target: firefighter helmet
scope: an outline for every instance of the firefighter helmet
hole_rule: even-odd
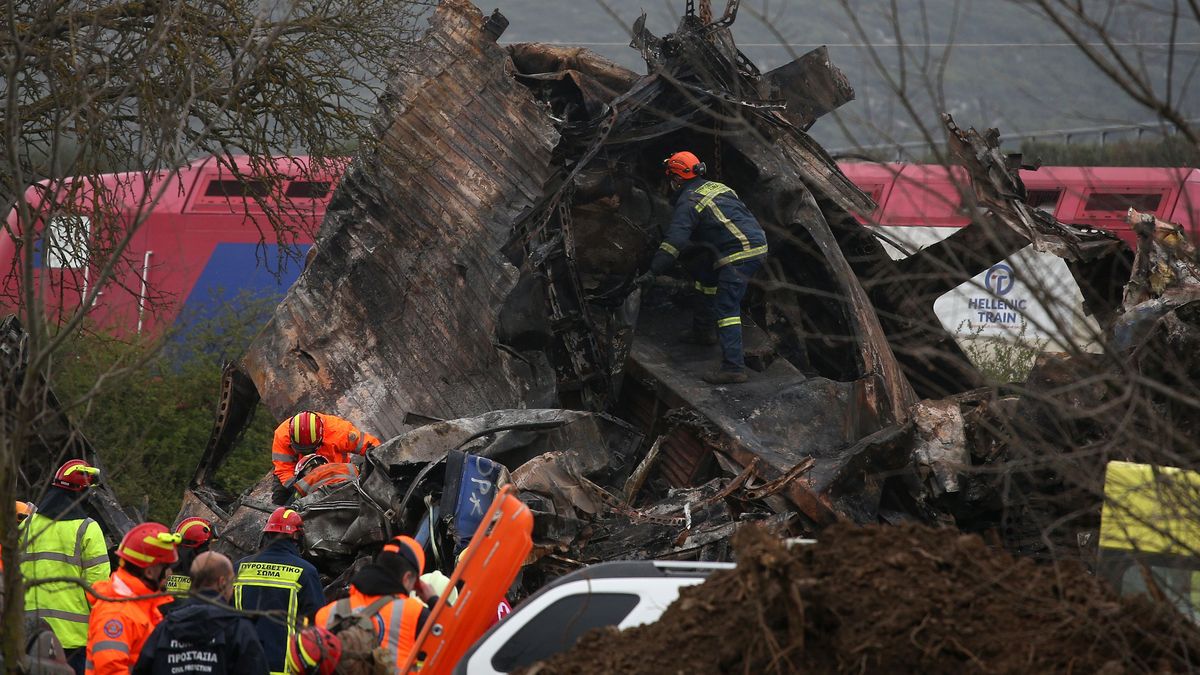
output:
[[[35,505],[30,502],[20,501],[15,501],[15,510],[18,522],[23,521],[34,513],[36,509]]]
[[[170,564],[178,561],[177,545],[182,541],[180,535],[172,532],[164,525],[152,521],[134,526],[123,538],[117,551],[117,555],[124,560],[136,566],[144,568],[157,563]]]
[[[423,547],[414,538],[399,534],[384,545],[382,552],[399,555],[413,565],[419,577],[424,572],[425,557]]]
[[[302,531],[303,527],[303,522],[301,517],[295,510],[285,507],[278,507],[270,516],[263,530],[264,533],[275,532],[275,533],[294,534]]]
[[[51,482],[53,486],[76,492],[84,490],[94,484],[100,472],[98,468],[90,466],[87,462],[81,459],[72,459],[63,464],[55,474]]]
[[[181,538],[182,545],[189,548],[198,548],[217,536],[215,528],[211,522],[201,517],[189,517],[180,522],[175,531]]]
[[[667,175],[674,176],[685,180],[689,180],[705,174],[706,167],[695,154],[685,151],[675,153],[663,161],[663,165]]]
[[[295,476],[302,477],[309,471],[329,462],[327,458],[321,455],[313,453],[301,457],[295,468]]]
[[[310,626],[290,636],[287,653],[287,672],[302,675],[331,675],[335,670],[341,658],[342,652],[342,645],[339,637],[324,627],[320,626]]]
[[[292,448],[300,453],[309,453],[314,451],[323,443],[324,423],[322,417],[317,413],[310,411],[303,411],[289,419],[289,437]]]

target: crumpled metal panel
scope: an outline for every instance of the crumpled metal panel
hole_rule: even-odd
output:
[[[546,404],[547,376],[534,360],[524,360],[494,344],[497,317],[519,275],[501,251],[515,224],[537,202],[550,175],[550,154],[559,138],[546,108],[510,75],[510,59],[484,30],[482,14],[469,2],[455,0],[440,3],[414,61],[401,67],[380,102],[378,148],[357,160],[343,179],[327,213],[317,245],[318,252],[241,362],[271,413],[280,418],[301,409],[333,410],[384,439],[402,432],[407,412],[448,419],[494,409]]]

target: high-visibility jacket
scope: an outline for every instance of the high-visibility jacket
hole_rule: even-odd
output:
[[[278,611],[287,613],[282,624],[279,617],[254,616],[254,623],[272,673],[283,673],[288,642],[302,620],[313,615],[325,601],[318,572],[312,564],[300,557],[297,545],[293,540],[281,539],[272,543],[257,555],[246,558],[238,563],[234,587],[234,604],[238,610]]]
[[[293,487],[299,496],[303,497],[309,495],[319,488],[324,487],[333,487],[357,479],[359,472],[357,467],[349,463],[329,463],[319,466],[306,474],[304,478],[297,480]]]
[[[87,675],[126,675],[137,661],[144,644],[156,625],[162,620],[161,606],[172,601],[170,597],[160,596],[113,603],[96,597],[89,620],[85,671]],[[135,598],[139,596],[149,596],[156,593],[124,568],[120,568],[107,580],[97,583],[94,587],[97,595],[119,598]]]
[[[86,592],[80,585],[69,582],[49,582],[32,586],[31,581],[56,577],[79,578],[92,585],[106,580],[111,570],[105,538],[99,524],[90,518],[56,520],[39,513],[35,513],[20,524],[22,556],[21,572],[26,581],[25,608],[27,613],[46,620],[65,649],[77,649],[87,644],[90,606]]]
[[[405,664],[413,648],[419,632],[419,620],[425,605],[418,598],[407,596],[396,596],[394,600],[384,605],[371,619],[379,639],[379,645],[384,648],[388,663],[395,663],[396,673]],[[317,612],[314,623],[330,630],[339,618],[361,612],[383,596],[364,594],[351,583],[349,596],[326,605]]]
[[[328,459],[330,463],[347,463],[352,454],[363,455],[368,447],[380,445],[379,439],[356,428],[351,422],[334,415],[319,413],[324,425],[323,442],[314,452]],[[275,474],[284,485],[293,478],[295,466],[299,459],[299,455],[291,446],[288,420],[284,420],[275,431],[272,449],[272,459]]]
[[[173,574],[168,577],[164,586],[163,590],[169,593],[173,596],[179,597],[188,596],[192,585],[192,581],[189,575],[181,574]]]
[[[650,264],[654,271],[660,273],[666,269],[689,241],[710,247],[717,255],[714,268],[764,256],[769,252],[763,228],[733,190],[724,184],[697,177],[686,182],[675,198],[673,215],[659,250]]]

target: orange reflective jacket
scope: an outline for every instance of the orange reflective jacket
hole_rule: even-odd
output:
[[[161,606],[172,601],[172,597],[149,597],[130,601],[116,602],[95,598],[89,620],[85,671],[87,675],[123,675],[129,672],[137,661],[142,647],[154,628],[162,619]],[[96,583],[94,587],[97,594],[107,597],[132,598],[156,593],[124,568],[119,568],[106,580]]]
[[[319,413],[324,425],[323,442],[314,452],[328,459],[330,463],[347,463],[352,454],[363,455],[369,446],[380,445],[379,439],[358,429],[350,422],[334,415]],[[293,478],[295,467],[300,455],[291,446],[288,420],[284,420],[275,431],[272,450],[272,459],[275,474],[283,484]]]
[[[299,496],[306,496],[319,488],[336,486],[357,478],[359,474],[358,468],[352,464],[346,463],[330,463],[319,466],[306,474],[303,478],[296,481],[294,488]]]
[[[379,643],[387,655],[387,663],[395,663],[396,673],[407,662],[418,632],[419,617],[425,606],[419,599],[404,595],[383,606],[371,620],[380,639]],[[349,597],[338,600],[321,608],[315,615],[314,624],[331,630],[338,618],[362,611],[382,596],[366,595],[351,583]]]

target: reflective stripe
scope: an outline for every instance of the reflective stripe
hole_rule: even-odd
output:
[[[764,245],[747,250],[735,253],[720,259],[716,262],[715,267],[720,267],[730,263],[739,261],[764,255],[768,252],[768,245]]]
[[[405,598],[399,598],[391,604],[391,610],[389,614],[389,625],[386,638],[386,649],[389,657],[389,661],[397,661],[401,627],[403,623]]]
[[[331,629],[338,618],[345,616],[349,616],[352,612],[351,604],[349,598],[342,598],[336,602],[333,609],[328,615],[325,624],[325,629]]]
[[[83,614],[66,611],[64,610],[40,608],[29,612],[40,618],[51,618],[87,624],[89,620],[89,614]]]
[[[42,551],[22,556],[22,561],[29,562],[46,560],[50,561],[67,563],[74,565],[76,561],[75,556],[64,553],[52,551]]]
[[[697,281],[694,285],[694,289],[706,295],[715,295],[717,291],[717,286],[706,286]]]
[[[717,327],[726,327],[741,324],[741,320],[740,316],[722,318],[717,321]]]
[[[100,652],[111,650],[129,654],[130,650],[128,645],[126,643],[118,641],[98,641],[93,645],[92,650],[93,656]]]
[[[292,462],[296,461],[296,455],[294,454],[281,453],[273,452],[271,457],[273,461]]]
[[[306,496],[312,488],[304,479],[298,481],[294,484],[294,488],[301,496]]]
[[[89,560],[83,561],[83,567],[88,568],[99,565],[105,564],[109,564],[110,560],[108,555],[106,553],[105,555],[96,557]]]
[[[751,249],[751,245],[748,239],[742,231],[730,220],[725,215],[715,203],[709,205],[710,210],[714,216],[727,230],[733,236],[738,240],[742,247],[743,251]]]
[[[660,250],[664,251],[674,257],[678,257],[679,253],[678,249],[669,243],[665,241],[660,244]]]

